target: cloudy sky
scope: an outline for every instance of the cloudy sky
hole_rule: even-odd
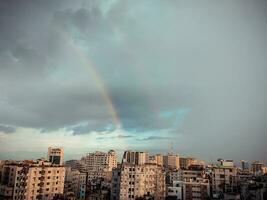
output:
[[[243,159],[267,161],[266,150],[267,128],[267,7],[266,1],[194,1],[148,0],[144,1],[112,0],[61,1],[57,0],[31,0],[27,1],[3,0],[0,4],[0,159],[10,158],[14,159],[33,158],[44,155],[48,146],[61,146],[65,148],[67,158],[77,157],[89,151],[114,149],[120,152],[126,149],[146,150],[165,153],[169,151],[171,143],[175,152],[185,156],[193,156],[208,160],[214,160],[220,157],[239,160]]]

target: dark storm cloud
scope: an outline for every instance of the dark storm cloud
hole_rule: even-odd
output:
[[[224,155],[234,151],[236,156],[246,155],[264,157],[262,151],[266,137],[266,99],[266,69],[267,24],[266,20],[267,6],[266,1],[234,1],[228,2],[203,1],[199,2],[185,1],[129,1],[125,0],[111,1],[38,1],[0,1],[0,124],[14,125],[49,130],[65,128],[77,135],[90,133],[91,131],[112,132],[115,125],[107,106],[92,75],[81,63],[79,53],[87,57],[99,73],[102,80],[122,122],[122,128],[146,140],[147,136],[142,137],[143,132],[152,132],[157,133],[165,130],[169,134],[161,137],[177,137],[177,149],[186,144],[183,151],[199,151],[209,157],[210,148],[222,149],[229,143]],[[250,151],[248,147],[258,146],[259,150]],[[78,46],[81,50],[78,54],[72,46]],[[152,141],[157,136],[150,136]],[[210,145],[205,144],[210,141]]]
[[[3,132],[9,134],[10,133],[14,133],[16,131],[16,127],[5,125],[1,125],[0,123],[0,132]]]

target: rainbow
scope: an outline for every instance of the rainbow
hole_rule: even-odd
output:
[[[81,63],[91,76],[96,84],[101,95],[103,99],[106,103],[112,120],[116,127],[116,129],[120,129],[121,127],[121,122],[117,111],[115,106],[114,105],[106,87],[105,86],[104,82],[98,72],[96,68],[93,64],[89,59],[88,55],[85,54],[82,48],[81,48],[73,42],[69,42],[69,41],[73,41],[72,37],[66,32],[63,32],[63,35],[67,42],[71,45],[72,49],[76,54],[76,55]]]

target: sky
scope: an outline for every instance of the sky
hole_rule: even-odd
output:
[[[27,1],[3,0],[0,4],[0,159],[27,159],[45,156],[49,145],[64,147],[67,159],[78,158],[87,152],[114,149],[120,153],[126,149],[145,150],[155,153],[166,153],[172,150],[182,156],[191,156],[212,162],[218,158],[241,160],[260,160],[267,163],[266,141],[267,137],[267,36],[267,2],[263,0],[255,1],[222,1],[204,0],[200,1],[124,0],[65,0],[31,0]]]

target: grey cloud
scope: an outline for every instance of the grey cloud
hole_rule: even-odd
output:
[[[67,130],[69,130],[73,131],[73,134],[76,135],[87,134],[93,131],[99,132],[103,134],[108,134],[112,132],[116,129],[116,125],[111,121],[110,122],[102,120],[92,120],[88,122],[79,123],[79,124],[67,127]]]
[[[130,1],[118,0],[108,4],[107,1],[45,1],[26,2],[12,1],[0,1],[0,123],[5,124],[45,129],[49,130],[67,127],[76,134],[85,134],[91,131],[103,131],[113,122],[105,102],[94,79],[85,66],[81,66],[79,57],[71,45],[78,45],[82,50],[82,54],[87,57],[98,72],[113,102],[125,129],[141,138],[144,131],[171,131],[168,136],[177,138],[176,150],[201,152],[208,158],[211,148],[222,149],[225,143],[229,145],[224,154],[236,156],[263,157],[266,137],[266,60],[267,28],[266,21],[267,5],[265,1],[249,2],[236,1],[228,2],[201,1],[196,3],[191,1]],[[190,112],[183,120],[181,126],[168,130],[175,123],[172,118],[158,118],[160,113],[180,108],[189,108]],[[252,144],[260,149],[251,151],[245,149]],[[79,126],[80,122],[87,122],[87,125]],[[212,141],[210,145],[206,145],[208,141]],[[64,33],[70,37],[64,38]]]
[[[108,139],[123,139],[134,138],[134,136],[132,135],[126,135],[118,134],[120,135],[105,137],[100,137],[96,138],[99,140]]]
[[[150,136],[142,138],[136,139],[140,141],[144,141],[159,140],[169,140],[170,138],[170,137],[156,136]]]
[[[135,136],[129,135],[117,135],[119,136],[115,136],[114,138],[118,138],[120,139],[127,138],[131,138]]]
[[[9,134],[10,133],[14,133],[16,131],[16,127],[6,125],[0,124],[0,132],[3,132]]]

